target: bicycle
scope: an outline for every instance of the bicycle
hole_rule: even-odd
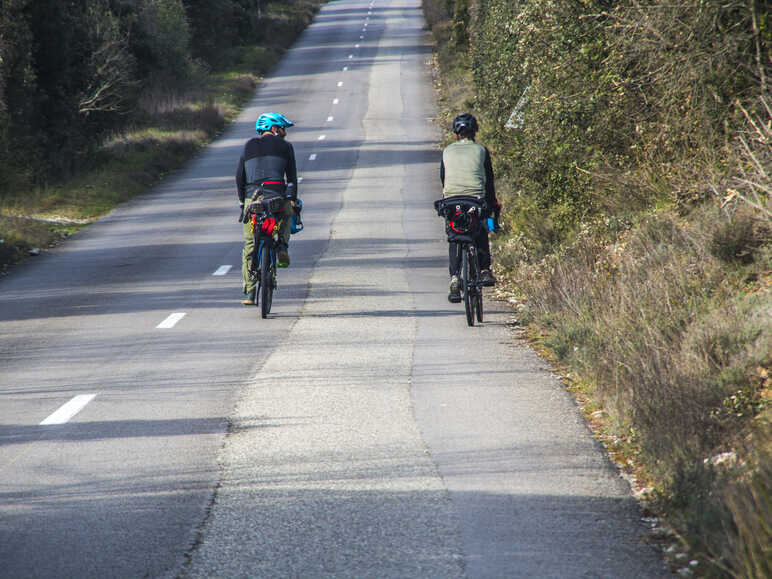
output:
[[[482,324],[484,315],[483,306],[483,284],[480,278],[479,258],[475,242],[475,236],[479,233],[482,223],[486,208],[485,203],[475,196],[458,195],[435,201],[435,208],[439,216],[444,217],[446,224],[446,232],[449,243],[455,243],[456,251],[460,253],[461,261],[460,277],[461,292],[465,309],[467,324],[472,327],[476,320]]]
[[[252,229],[255,241],[249,272],[250,278],[256,282],[255,304],[260,306],[261,317],[266,318],[271,309],[274,290],[278,287],[276,279],[278,239],[278,233],[281,221],[288,217],[282,212],[285,202],[285,197],[280,194],[265,196],[265,192],[261,189],[257,199],[250,204],[247,210],[251,217]]]

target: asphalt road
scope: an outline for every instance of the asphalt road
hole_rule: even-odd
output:
[[[490,301],[485,324],[468,329],[460,306],[447,303],[446,243],[431,202],[439,196],[439,141],[428,64],[431,54],[418,0],[337,0],[326,5],[295,46],[260,87],[253,102],[228,132],[182,172],[0,280],[0,577],[659,577],[665,574],[659,555],[640,540],[644,530],[629,491],[592,438],[574,404],[544,364],[509,332],[510,311]],[[242,143],[253,134],[254,119],[262,111],[281,111],[297,123],[290,131],[300,170],[306,229],[291,242],[292,267],[281,271],[270,319],[239,304],[241,236],[233,176]]]

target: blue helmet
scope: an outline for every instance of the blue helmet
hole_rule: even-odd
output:
[[[263,113],[258,118],[256,122],[256,131],[260,133],[268,131],[274,126],[285,128],[290,127],[295,125],[290,120],[280,113]]]

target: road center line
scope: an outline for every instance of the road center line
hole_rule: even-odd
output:
[[[222,265],[218,267],[218,269],[211,275],[216,276],[223,276],[227,274],[233,266],[229,265]]]
[[[52,425],[63,424],[67,422],[85,407],[97,394],[89,394],[87,395],[79,395],[74,397],[41,422],[40,425]]]
[[[173,313],[166,318],[163,322],[156,326],[157,329],[168,329],[173,328],[184,316],[185,318],[186,313]]]

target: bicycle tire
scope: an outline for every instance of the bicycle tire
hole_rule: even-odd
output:
[[[475,309],[476,311],[476,318],[479,323],[483,323],[483,299],[482,290],[478,288],[477,292],[476,301],[477,301]]]
[[[479,323],[483,323],[483,288],[480,282],[479,254],[475,254],[474,265],[474,287],[476,303],[475,306],[476,314],[476,318]]]
[[[272,304],[272,298],[274,282],[274,277],[272,269],[272,262],[271,255],[272,251],[264,243],[261,253],[260,276],[260,297],[261,317],[265,319],[270,312]]]
[[[470,259],[470,252],[469,247],[465,247],[462,252],[461,277],[461,285],[464,296],[463,295],[467,324],[474,327],[475,311],[475,299],[473,293],[474,292],[470,275],[472,265]]]

